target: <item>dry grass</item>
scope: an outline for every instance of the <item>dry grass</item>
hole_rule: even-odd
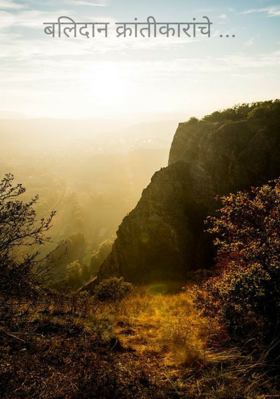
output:
[[[217,332],[218,327],[204,318],[195,309],[191,300],[185,292],[177,295],[158,295],[154,296],[137,294],[123,300],[116,309],[115,332],[123,344],[131,347],[144,355],[151,353],[161,356],[165,364],[191,364],[195,358],[207,363],[209,355],[208,344],[210,337],[213,338],[213,332]]]
[[[272,387],[272,379],[266,376],[265,358],[257,360],[249,355],[244,355],[242,348],[229,347],[227,334],[218,319],[204,317],[194,305],[191,295],[187,292],[171,295],[151,295],[149,290],[142,289],[129,296],[118,303],[103,305],[94,314],[95,320],[108,319],[113,327],[112,332],[122,347],[130,350],[142,358],[142,368],[144,363],[157,370],[159,380],[165,380],[174,390],[179,397],[194,398],[255,398],[263,394],[278,394]]]
[[[228,347],[227,336],[217,319],[204,318],[195,307],[189,294],[184,292],[175,295],[151,294],[151,290],[138,289],[121,301],[113,303],[96,303],[91,297],[52,299],[47,303],[35,304],[31,307],[23,306],[21,318],[18,314],[0,326],[1,346],[0,396],[4,398],[59,398],[64,399],[89,398],[121,398],[125,399],[134,398],[144,399],[153,398],[203,398],[208,399],[263,398],[279,394],[274,388],[272,377],[268,378],[264,358],[258,361],[251,356],[242,354],[242,348]]]

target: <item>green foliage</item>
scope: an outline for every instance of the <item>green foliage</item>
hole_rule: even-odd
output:
[[[191,117],[188,121],[189,124],[197,124],[199,121],[199,119],[195,117]]]
[[[217,311],[222,315],[231,334],[235,336],[254,337],[261,335],[267,340],[271,340],[280,333],[280,227],[279,223],[280,217],[280,179],[272,181],[260,188],[252,188],[249,193],[240,192],[221,198],[223,206],[218,217],[209,217],[208,222],[211,226],[208,231],[216,235],[215,244],[218,248],[217,257],[217,264],[220,274],[216,277],[209,280],[204,287],[207,293],[208,310]]]
[[[89,268],[91,276],[95,276],[97,273],[101,265],[107,257],[111,251],[113,245],[113,241],[108,239],[100,244],[97,250],[92,253],[91,259]]]
[[[261,105],[254,108],[250,111],[248,115],[248,119],[265,119],[270,116],[270,107],[268,106],[263,106]]]
[[[69,287],[74,288],[78,288],[82,283],[82,267],[78,261],[75,261],[73,262],[67,266],[66,281],[66,283]]]
[[[132,290],[132,284],[128,283],[124,281],[124,278],[117,278],[113,277],[115,278],[110,278],[102,281],[96,288],[95,293],[95,299],[102,302],[105,301],[116,301],[120,300],[130,293]]]
[[[61,242],[59,247],[50,255],[49,260],[54,266],[56,270],[61,270],[62,279],[53,283],[52,288],[59,290],[74,290],[80,287],[96,275],[100,266],[110,253],[113,243],[111,240],[107,240],[100,244],[97,250],[93,252],[90,263],[91,264],[83,263],[83,254],[86,242],[83,233],[76,233],[69,236],[67,240]]]
[[[86,243],[85,237],[83,233],[73,233],[65,240],[61,241],[55,251],[52,252],[48,258],[49,262],[55,267],[58,272],[66,273],[67,266],[71,263],[77,260],[82,264],[84,251],[85,251]]]
[[[202,120],[203,122],[216,123],[222,123],[238,121],[249,119],[266,119],[276,117],[280,112],[280,100],[276,99],[277,100],[273,100],[262,102],[256,102],[249,104],[238,104],[231,108],[218,111],[206,116]]]

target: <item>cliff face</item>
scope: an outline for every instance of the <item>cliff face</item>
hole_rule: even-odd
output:
[[[224,195],[261,184],[280,175],[280,121],[278,117],[271,120],[248,120],[220,125],[215,123],[195,122],[188,122],[179,125],[171,147],[168,167],[162,169],[154,175],[149,186],[144,190],[141,198],[135,209],[125,218],[119,228],[112,252],[102,265],[99,272],[99,280],[112,276],[124,276],[127,280],[135,283],[150,282],[159,279],[183,279],[190,270],[207,267],[212,260],[211,238],[203,233],[205,217],[216,209],[218,205],[214,198],[215,194]]]

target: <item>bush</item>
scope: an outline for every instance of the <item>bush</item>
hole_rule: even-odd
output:
[[[261,264],[253,264],[246,267],[232,267],[225,271],[218,277],[211,279],[203,286],[207,293],[206,297],[207,301],[206,307],[212,312],[217,312],[222,318],[226,326],[231,337],[237,339],[241,338],[246,340],[253,338],[260,342],[264,338],[264,343],[268,343],[279,334],[280,306],[280,271],[277,267],[274,272],[269,272],[264,269]]]
[[[222,317],[232,337],[249,339],[256,338],[260,341],[260,336],[264,343],[269,343],[280,334],[280,227],[279,223],[280,217],[280,179],[272,181],[260,188],[252,188],[250,193],[239,193],[221,198],[223,206],[218,217],[209,217],[208,221],[211,226],[208,231],[218,236],[214,243],[218,246],[217,259],[217,264],[219,272],[218,276],[209,280],[204,286],[205,294],[205,305],[209,312],[218,311]]]
[[[132,290],[132,284],[128,283],[124,281],[124,278],[117,278],[113,277],[115,278],[111,278],[104,280],[96,287],[94,296],[96,300],[103,302],[104,301],[116,301],[120,300],[130,293]]]

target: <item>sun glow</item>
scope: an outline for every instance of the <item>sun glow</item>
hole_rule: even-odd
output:
[[[114,108],[115,112],[120,112],[122,107],[129,101],[134,98],[135,92],[133,83],[129,76],[127,76],[117,63],[100,63],[95,67],[85,71],[81,74],[81,82],[89,101],[97,101],[100,106],[104,106],[110,108]]]

